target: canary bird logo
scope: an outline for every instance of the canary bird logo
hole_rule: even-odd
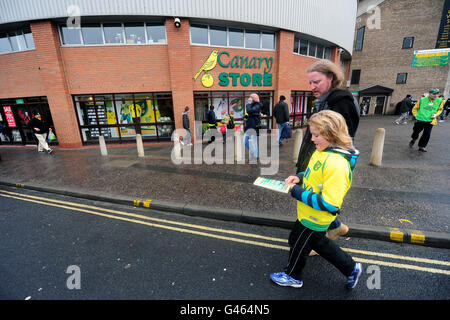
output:
[[[202,82],[203,86],[207,87],[211,87],[212,86],[214,81],[212,76],[206,72],[211,70],[216,66],[218,57],[218,50],[213,50],[207,59],[193,78],[195,81],[199,75],[204,71],[205,72],[203,76],[202,77]]]

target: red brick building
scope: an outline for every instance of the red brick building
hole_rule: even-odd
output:
[[[350,0],[331,5],[325,1],[318,1],[319,7],[307,8],[309,4],[285,1],[275,6],[276,1],[250,1],[252,8],[242,7],[238,1],[230,1],[226,10],[218,12],[222,4],[218,1],[192,1],[201,6],[185,8],[182,1],[175,1],[176,6],[168,9],[166,1],[155,1],[146,6],[143,1],[123,1],[119,7],[115,7],[116,1],[96,6],[90,1],[72,1],[82,17],[68,14],[70,10],[57,1],[37,1],[42,5],[31,13],[22,7],[29,5],[27,0],[17,1],[4,1],[0,6],[0,119],[7,130],[1,136],[1,144],[18,143],[35,143],[26,122],[37,112],[54,128],[59,146],[71,148],[97,142],[101,133],[108,143],[134,140],[136,133],[141,133],[144,140],[169,140],[173,129],[182,127],[182,113],[186,105],[191,108],[190,119],[192,129],[196,120],[205,121],[205,109],[213,104],[218,120],[233,111],[238,122],[243,115],[243,108],[251,92],[259,93],[264,106],[263,125],[273,128],[272,109],[282,94],[290,99],[292,124],[303,125],[304,115],[308,113],[312,102],[306,77],[306,68],[318,59],[329,59],[338,63],[350,60],[356,12],[356,1]],[[314,29],[304,21],[304,14],[312,21],[326,17],[344,21],[339,30],[332,30],[333,22],[323,22]],[[201,69],[210,56],[214,63]],[[348,74],[349,62],[343,62]],[[279,21],[280,14],[286,18]]]

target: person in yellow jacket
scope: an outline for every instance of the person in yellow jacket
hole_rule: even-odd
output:
[[[142,110],[141,106],[138,104],[132,104],[129,106],[129,110],[133,120],[133,122],[136,126],[136,133],[139,134],[141,133],[140,121]]]
[[[345,196],[351,185],[352,175],[359,153],[353,146],[353,142],[348,133],[348,129],[344,117],[335,111],[324,110],[312,115],[308,122],[312,140],[316,149],[312,155],[305,172],[294,176],[290,176],[284,180],[290,187],[291,196],[297,199],[297,219],[289,236],[290,253],[287,267],[281,272],[271,273],[269,278],[277,284],[283,286],[290,286],[298,288],[303,285],[302,272],[312,249],[333,265],[347,277],[347,288],[354,288],[362,271],[362,264],[354,262],[353,258],[326,236],[326,231],[338,215]]]
[[[443,110],[445,102],[442,98],[438,98],[439,89],[430,89],[428,97],[422,97],[416,104],[412,109],[412,113],[415,117],[416,121],[413,128],[413,131],[409,145],[412,148],[418,138],[421,131],[424,131],[418,143],[419,151],[424,152],[428,152],[425,148],[428,144],[433,126],[437,124],[437,119]]]

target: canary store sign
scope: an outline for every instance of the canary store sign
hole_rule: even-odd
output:
[[[208,88],[214,85],[215,79],[208,71],[213,70],[217,65],[228,70],[220,73],[218,77],[218,85],[225,87],[232,86],[234,87],[240,85],[245,87],[250,86],[272,86],[272,75],[271,71],[273,66],[273,57],[244,56],[232,55],[226,51],[213,50],[196,74],[193,79],[196,80],[202,73],[201,81],[203,86]],[[239,69],[240,73],[232,69]]]

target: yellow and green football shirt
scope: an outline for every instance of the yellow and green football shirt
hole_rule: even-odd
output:
[[[312,155],[303,177],[302,186],[297,185],[292,188],[291,195],[298,200],[297,207],[298,220],[306,227],[316,231],[326,231],[333,220],[334,221],[345,196],[351,185],[352,172],[349,161],[343,155],[328,151],[316,151]]]

